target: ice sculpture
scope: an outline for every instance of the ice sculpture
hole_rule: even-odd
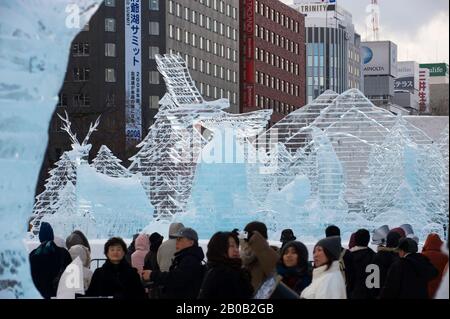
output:
[[[46,145],[47,138],[47,127],[57,100],[57,95],[65,74],[71,41],[96,10],[101,0],[78,0],[75,8],[73,2],[66,0],[18,0],[16,1],[0,1],[0,180],[0,188],[3,194],[0,199],[0,298],[31,298],[39,296],[33,285],[29,272],[28,257],[22,242],[27,229],[26,221],[32,209],[36,181]],[[79,20],[78,27],[70,18],[67,9],[77,10],[74,20]]]
[[[99,150],[96,157],[93,161],[92,165],[96,170],[97,172],[113,177],[130,177],[131,173],[125,167],[120,164],[122,161],[113,155],[111,151],[106,145],[102,145]]]
[[[236,115],[226,113],[223,110],[229,107],[229,102],[226,98],[215,101],[205,101],[195,86],[185,62],[180,56],[167,54],[163,56],[157,55],[156,60],[160,71],[164,78],[168,92],[160,102],[161,106],[154,123],[145,139],[138,146],[141,150],[131,158],[132,162],[129,169],[133,174],[138,174],[147,195],[155,209],[155,219],[170,219],[180,213],[186,212],[187,202],[191,194],[192,185],[198,158],[202,149],[208,142],[202,131],[206,128],[211,132],[215,132],[215,126],[233,128],[236,134],[243,138],[256,135],[264,128],[272,112],[268,110]]]

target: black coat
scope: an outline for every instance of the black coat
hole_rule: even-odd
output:
[[[70,254],[66,249],[58,247],[53,241],[46,241],[30,253],[29,258],[33,283],[42,296],[44,298],[48,299],[55,296],[57,291],[59,281],[62,274],[66,268],[72,261]]]
[[[87,296],[111,296],[117,299],[143,299],[145,296],[145,292],[140,277],[135,268],[132,268],[124,258],[120,263],[116,265],[107,260],[101,268],[96,269],[92,277],[90,285],[86,293]]]
[[[144,259],[144,265],[143,269],[146,270],[159,271],[160,269],[157,260],[157,253],[153,251],[149,251],[146,255]]]
[[[245,270],[237,266],[224,263],[215,264],[209,264],[208,270],[206,273],[198,298],[201,299],[250,299],[253,294],[253,287],[251,284],[250,274]]]
[[[347,294],[348,296],[350,292],[349,288],[352,286],[353,278],[354,271],[353,270],[353,256],[351,252],[347,249],[341,248],[341,253],[344,253],[342,260],[344,264],[345,283],[346,285]]]
[[[367,249],[363,249],[352,252],[352,271],[353,271],[351,284],[348,288],[349,293],[348,298],[351,299],[367,299],[373,296],[370,289],[366,286],[366,281],[367,277],[370,273],[366,273],[366,267],[372,263],[375,253],[372,249],[368,248]]]
[[[372,297],[377,298],[380,296],[381,290],[385,283],[387,276],[389,270],[392,264],[399,260],[400,258],[396,252],[391,248],[380,247],[374,257],[372,263],[379,267],[380,275],[380,280],[379,287],[381,288],[376,288],[372,289]]]
[[[301,269],[298,267],[292,268],[288,268],[281,264],[277,264],[277,272],[282,278],[282,282],[299,295],[301,295],[302,291],[311,284],[312,280],[312,268],[308,264],[308,269]]]
[[[427,283],[438,275],[438,271],[425,256],[417,253],[413,253],[401,258],[392,264],[388,273],[384,287],[382,289],[380,297],[382,299],[428,299]]]
[[[172,264],[168,272],[152,271],[150,279],[157,286],[163,286],[163,298],[174,299],[194,299],[198,296],[205,272],[206,266],[202,264],[202,262],[205,256],[201,247],[193,246],[184,249],[176,253]]]

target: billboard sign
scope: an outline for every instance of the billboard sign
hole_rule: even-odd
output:
[[[141,0],[124,0],[125,20],[125,116],[126,143],[127,147],[135,145],[142,140],[142,112],[141,108],[142,98],[142,85],[141,34],[142,27],[141,24],[142,19],[141,10]]]
[[[401,77],[403,78],[399,78],[395,79],[394,85],[394,89],[397,90],[405,90],[413,92],[414,90],[414,77]]]
[[[419,111],[422,113],[431,113],[430,104],[430,70],[426,68],[420,68],[419,71]]]
[[[431,64],[420,64],[421,69],[422,68],[425,68],[430,70],[430,77],[435,77],[448,76],[449,74],[449,68],[448,64],[444,63],[433,63]]]
[[[363,62],[363,69],[364,75],[389,75],[397,78],[397,46],[393,43],[389,41],[383,41],[381,42],[365,42],[361,43],[361,50]]]
[[[398,90],[407,90],[413,93],[419,90],[419,63],[412,61],[406,61],[404,62],[398,62],[398,66],[397,73],[398,77],[395,81],[394,89]]]

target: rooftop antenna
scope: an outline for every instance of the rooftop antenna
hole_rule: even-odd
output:
[[[372,32],[372,36],[374,41],[379,41],[379,16],[380,10],[378,4],[378,0],[371,0],[371,8]]]

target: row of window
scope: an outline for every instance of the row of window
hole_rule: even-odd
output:
[[[272,109],[276,112],[284,114],[287,114],[294,111],[296,109],[295,106],[265,97],[261,95],[255,95],[255,103],[256,107],[258,107],[262,109]]]
[[[298,96],[299,96],[299,86],[288,82],[288,81],[281,80],[279,79],[264,73],[256,71],[256,81],[257,83],[273,89],[276,89],[277,91],[284,92],[291,95]]]
[[[116,19],[112,18],[105,18],[105,32],[116,32]],[[159,35],[160,33],[160,23],[155,21],[150,21],[149,24],[149,35]]]
[[[229,4],[225,5],[225,1],[221,0],[198,0],[199,3],[204,5],[210,8],[212,8],[216,11],[221,13],[236,20],[238,19],[237,14],[237,8],[236,8]],[[182,7],[181,3],[176,3],[172,0],[169,0],[169,13],[174,14],[174,10],[176,10],[176,15],[181,17]],[[186,16],[189,16],[189,10],[186,15],[186,9],[191,10],[185,6],[185,18],[187,20]]]
[[[149,10],[155,11],[159,11],[159,0],[148,0],[148,6]],[[116,7],[116,0],[105,0],[104,2],[106,7]]]
[[[74,57],[87,56],[89,56],[89,43],[85,42],[83,43],[74,43],[72,49],[72,53]],[[116,57],[116,44],[114,43],[105,43],[105,54],[104,52],[105,57]],[[155,59],[155,55],[160,53],[159,48],[154,46],[149,46],[149,59]]]
[[[91,106],[91,99],[89,94],[87,93],[78,93],[72,95],[72,102],[71,106],[74,107],[87,107]],[[57,107],[66,107],[69,105],[68,102],[68,97],[66,93],[60,93],[57,105]],[[113,93],[109,93],[106,98],[105,105],[107,107],[115,107],[115,94]]]
[[[231,92],[231,91],[216,87],[206,83],[200,82],[199,83],[199,88],[200,92],[204,97],[209,98],[219,99],[220,98],[227,98],[230,102],[232,104],[237,104],[237,96],[236,92]]]
[[[281,69],[296,75],[299,75],[299,65],[296,63],[292,62],[288,60],[263,50],[264,49],[255,48],[255,59],[258,61],[264,62],[273,66]]]
[[[299,31],[299,23],[293,19],[281,13],[258,1],[255,1],[255,12],[281,25],[282,26],[287,28],[294,32],[298,33]]]
[[[230,47],[226,47],[222,44],[215,42],[194,33],[190,33],[189,31],[183,31],[179,28],[169,24],[169,37],[176,40],[200,49],[213,54],[220,57],[225,58],[231,61],[237,62],[237,58],[238,52]]]
[[[196,24],[198,23],[200,27],[203,27],[210,31],[212,31],[235,41],[237,41],[237,29],[233,28],[230,26],[211,18],[210,17],[191,9],[187,7],[184,8],[184,13],[183,15],[182,5],[178,3],[176,5],[176,10],[175,14],[179,17],[191,22],[191,23]],[[174,5],[173,1],[169,1],[169,13],[174,14]]]
[[[237,72],[233,71],[224,67],[196,57],[185,54],[184,55],[180,52],[170,49],[169,52],[171,54],[177,54],[184,57],[187,66],[192,70],[198,71],[211,76],[234,83],[238,83]]]
[[[299,44],[269,30],[261,26],[257,25],[255,27],[255,36],[261,38],[261,39],[271,43],[272,44],[280,47],[297,55],[299,54]]]
[[[74,67],[73,70],[73,80],[76,82],[82,82],[89,81],[90,79],[91,69],[88,67]],[[116,76],[115,69],[113,68],[105,68],[105,82],[116,82]]]

